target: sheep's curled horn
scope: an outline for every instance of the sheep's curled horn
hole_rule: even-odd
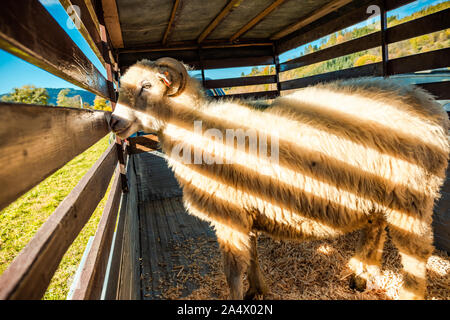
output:
[[[186,69],[181,63],[176,60],[172,58],[166,57],[157,60],[155,63],[158,67],[166,67],[170,69],[174,72],[178,74],[180,78],[180,82],[178,87],[174,86],[169,87],[167,94],[173,97],[178,95],[182,93],[185,88],[187,80],[188,75]]]

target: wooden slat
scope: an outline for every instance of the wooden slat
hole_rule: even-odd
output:
[[[288,61],[284,63],[280,64],[280,71],[282,72],[301,67],[318,62],[319,62],[349,54],[360,51],[372,48],[380,45],[380,32],[377,32],[355,39],[318,51]]]
[[[280,65],[281,71],[286,71],[322,61],[338,57],[360,51],[369,49],[380,45],[381,32],[377,32],[355,39],[306,55],[288,61]],[[442,11],[411,21],[393,27],[386,30],[386,43],[391,43],[434,32],[450,27],[450,8]]]
[[[269,14],[284,2],[286,0],[276,0],[270,5],[257,15],[251,20],[246,24],[230,37],[229,41],[233,41],[239,38],[240,36],[248,31],[256,25]]]
[[[380,0],[374,0],[374,1],[352,10],[352,11],[343,14],[337,18],[321,24],[314,28],[307,31],[299,30],[292,33],[282,38],[277,41],[277,53],[279,54],[300,46],[348,27],[365,20],[369,18],[370,14],[367,13],[367,9],[369,5],[380,5]],[[389,11],[414,1],[415,0],[391,0],[386,2],[386,10]]]
[[[108,198],[93,241],[89,252],[83,267],[79,281],[79,287],[76,288],[73,294],[73,300],[96,300],[100,299],[107,265],[110,251],[113,234],[120,202],[121,192],[121,186],[120,171],[118,166],[115,171],[115,175]]]
[[[300,88],[304,87],[321,82],[325,82],[340,79],[344,79],[360,77],[369,76],[382,76],[382,67],[381,63],[374,63],[372,64],[350,68],[342,70],[316,75],[302,78],[281,82],[281,90],[288,90]]]
[[[89,147],[108,133],[110,129],[106,117],[109,113],[91,110],[18,104],[0,103],[0,155],[0,210],[61,167],[66,163]]]
[[[404,40],[426,34],[438,31],[443,30],[450,27],[450,9],[446,9],[411,21],[409,21],[387,29],[387,43],[392,43]]]
[[[236,94],[220,96],[214,96],[210,98],[221,99],[232,99],[236,98],[241,99],[273,99],[279,96],[278,91],[274,90],[270,91],[265,91],[248,93]]]
[[[159,148],[159,141],[156,135],[145,135],[145,136],[141,136],[130,138],[128,139],[129,143],[129,147],[128,153],[130,154],[134,154],[156,150]]]
[[[112,144],[69,194],[61,203],[55,211],[37,232],[33,238],[14,260],[0,278],[0,299],[40,299],[45,292],[47,287],[63,256],[88,220],[106,191],[117,162],[117,154],[115,144]]]
[[[162,43],[164,46],[167,42],[168,36],[169,36],[174,24],[174,23],[178,8],[179,8],[180,0],[175,0],[172,9],[171,14],[169,19],[168,24],[162,39]]]
[[[114,245],[112,251],[112,255],[110,265],[109,267],[108,280],[106,284],[104,295],[104,300],[113,300],[117,299],[118,285],[119,281],[120,267],[122,251],[123,230],[125,217],[127,206],[128,193],[122,193],[121,204],[120,209],[115,236],[113,240]]]
[[[279,54],[323,37],[369,18],[369,16],[366,11],[368,5],[364,5],[355,9],[348,13],[344,14],[336,19],[334,19],[318,26],[306,32],[301,30],[292,33],[282,38],[277,41],[277,53]],[[378,3],[378,1],[374,1],[374,5]]]
[[[75,10],[70,16],[76,16],[77,21],[80,22],[79,28],[78,30],[82,35],[102,64],[105,64],[105,60],[103,56],[102,49],[102,43],[99,32],[98,25],[92,18],[89,10],[87,6],[85,1],[81,0],[59,0],[62,5],[67,11],[70,6],[78,6],[80,9],[80,17]]]
[[[399,58],[390,60],[388,62],[388,74],[391,75],[407,73],[418,71],[441,68],[450,66],[450,48],[446,48],[444,49],[436,50],[424,53],[417,54]]]
[[[205,29],[200,35],[197,40],[197,43],[201,43],[220,23],[221,21],[227,17],[229,13],[231,13],[234,9],[238,7],[242,1],[243,0],[230,0],[228,3],[213,20]]]
[[[205,69],[225,68],[236,67],[252,66],[265,65],[270,65],[274,64],[274,60],[273,56],[256,56],[254,57],[237,58],[221,59],[207,59],[203,60],[203,65]],[[197,66],[193,62],[192,65]]]
[[[0,12],[0,48],[5,50],[41,68],[78,86],[110,100],[114,100],[109,94],[107,81],[47,11],[38,0],[16,0],[3,3]]]
[[[272,83],[276,83],[276,75],[266,75],[262,76],[253,76],[249,77],[233,78],[214,80],[205,80],[205,88],[211,89],[214,88],[219,88],[232,87],[252,85],[267,84]]]
[[[134,53],[157,52],[164,51],[169,52],[173,51],[196,50],[200,48],[204,49],[229,48],[235,48],[261,46],[266,46],[270,47],[274,44],[269,41],[265,41],[261,39],[257,41],[244,41],[237,43],[231,43],[222,41],[214,40],[205,40],[200,44],[190,41],[175,42],[171,43],[167,46],[162,46],[158,43],[153,44],[146,46],[130,48],[126,48],[119,50],[119,54],[130,53]]]
[[[139,237],[139,216],[138,205],[139,201],[138,192],[138,181],[135,173],[136,169],[134,156],[130,156],[127,172],[127,176],[129,183],[129,191],[126,205],[127,207],[124,216],[122,236],[122,249],[119,280],[118,285],[117,299],[122,300],[132,300],[141,299],[140,293],[141,289],[141,280],[140,261],[141,253]]]
[[[417,85],[426,90],[436,97],[436,99],[443,100],[450,100],[450,81],[444,81],[442,82],[437,82],[427,83],[417,84]]]
[[[351,2],[353,0],[335,0],[312,12],[307,15],[306,17],[299,21],[276,33],[269,38],[272,40],[277,40],[293,32],[298,30],[312,22],[317,20],[333,11],[338,9]]]
[[[122,34],[117,7],[116,0],[102,0],[102,4],[104,20],[113,46],[116,48],[123,48],[124,46]]]

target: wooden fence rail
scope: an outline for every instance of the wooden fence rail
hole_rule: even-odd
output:
[[[2,124],[0,128],[0,186],[0,210],[47,177],[107,134],[110,130],[107,119],[109,113],[102,111],[44,106],[4,103],[0,103],[0,120]]]
[[[104,77],[53,18],[38,0],[16,0],[2,2],[2,8],[0,12],[0,48],[5,50],[45,70],[78,86],[110,100],[115,101],[112,83],[107,81]]]
[[[79,287],[75,288],[72,299],[75,300],[96,300],[100,299],[101,295],[107,267],[113,235],[118,213],[122,190],[119,167],[116,168],[115,175],[107,201],[92,244],[86,260],[83,267],[79,281]]]
[[[56,210],[37,232],[32,239],[14,260],[0,278],[0,300],[7,299],[41,299],[46,290],[52,277],[65,253],[89,219],[108,188],[111,177],[118,161],[115,143],[111,145],[71,192],[60,204]],[[114,194],[111,206],[115,208],[117,201]],[[117,189],[117,182],[114,190]]]

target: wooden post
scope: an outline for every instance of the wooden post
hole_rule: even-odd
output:
[[[105,67],[107,74],[107,78],[110,89],[114,94],[115,97],[118,98],[116,90],[114,88],[114,84],[113,69],[110,58],[110,48],[109,44],[105,25],[103,15],[99,15],[99,19],[100,23],[99,25],[100,29],[100,34],[103,45],[103,53],[105,61]],[[123,141],[116,136],[116,140],[117,148],[120,170],[122,190],[125,194],[129,191],[127,180],[125,173],[125,166],[123,154]],[[116,102],[111,101],[112,111],[116,110],[115,109]]]
[[[386,6],[385,4],[386,0],[381,0],[380,3],[380,30],[381,39],[382,61],[382,69],[383,77],[387,77],[389,75],[388,68],[388,45],[386,39],[387,21],[387,17]]]
[[[201,67],[202,83],[203,87],[206,88],[206,82],[204,70],[203,59],[202,54],[202,50],[200,46],[198,50],[199,61],[200,69]]]
[[[276,79],[278,95],[280,96],[281,94],[280,74],[280,68],[279,57],[277,53],[277,50],[275,42],[273,45],[273,54],[275,67],[276,73]]]

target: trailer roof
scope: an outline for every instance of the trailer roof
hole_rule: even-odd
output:
[[[201,0],[176,0],[172,1],[162,0],[110,0],[102,1],[106,25],[114,47],[120,49],[130,50],[149,49],[161,49],[188,45],[202,47],[210,45],[270,44],[296,31],[306,29],[312,24],[323,23],[335,17],[351,10],[367,1],[337,0]]]

